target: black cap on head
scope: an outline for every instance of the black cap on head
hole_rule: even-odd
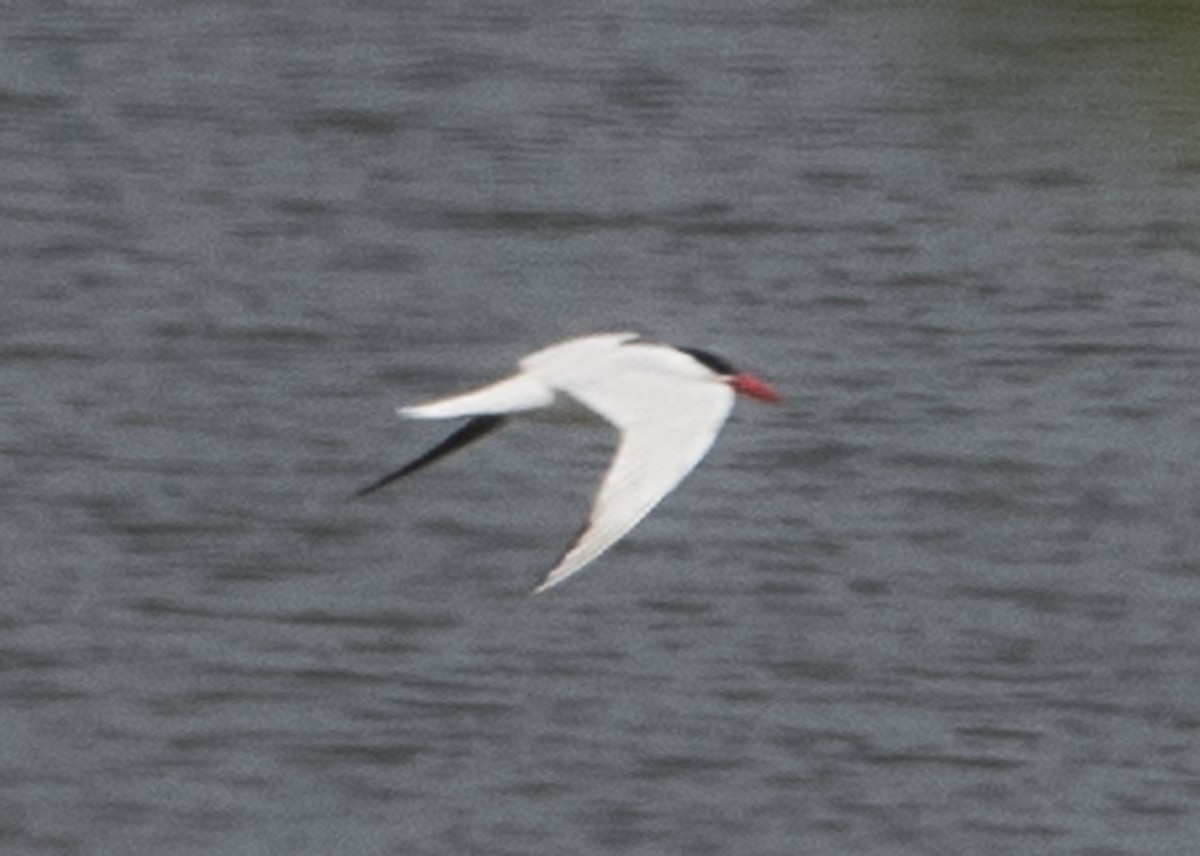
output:
[[[710,352],[699,349],[685,348],[677,348],[682,352],[687,354],[712,371],[723,376],[730,376],[737,373],[735,367],[726,359]]]

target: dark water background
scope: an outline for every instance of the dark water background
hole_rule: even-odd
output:
[[[1188,2],[571,2],[26,2],[0,13],[0,851],[13,854],[1087,854],[1195,854],[1200,827],[1200,10]],[[442,427],[399,424],[390,408],[495,377],[525,352],[578,331],[626,329],[720,352],[775,381],[788,400],[778,409],[741,406],[706,464],[624,543],[586,573],[544,596],[527,596],[577,526],[605,460],[607,436],[520,427],[370,501],[346,502],[349,492],[440,438]]]

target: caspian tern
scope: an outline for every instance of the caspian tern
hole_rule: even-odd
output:
[[[533,353],[519,361],[519,372],[487,386],[413,406],[396,408],[401,417],[413,419],[444,419],[470,417],[465,424],[440,444],[398,470],[391,472],[358,492],[361,497],[420,469],[492,432],[516,416],[548,421],[576,421],[583,417],[598,417],[616,427],[620,436],[613,460],[597,491],[588,520],[535,592],[544,591],[584,568],[626,534],[694,468],[711,447],[739,394],[767,403],[780,400],[771,385],[747,373],[738,372],[727,360],[705,351],[647,342],[634,333],[609,333],[572,338]]]

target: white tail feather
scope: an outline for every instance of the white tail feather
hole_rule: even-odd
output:
[[[489,385],[463,393],[421,404],[396,409],[400,416],[411,419],[446,419],[489,414],[505,414],[540,409],[552,405],[555,397],[553,391],[542,383],[527,375],[522,374],[513,376]]]

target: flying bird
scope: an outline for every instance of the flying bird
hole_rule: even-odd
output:
[[[615,427],[620,434],[614,457],[596,493],[587,522],[535,591],[540,593],[577,573],[623,537],[684,479],[709,450],[726,419],[738,394],[767,403],[780,400],[772,386],[751,374],[737,371],[726,359],[706,351],[644,341],[636,333],[604,333],[573,338],[536,351],[519,361],[517,373],[486,386],[417,405],[397,408],[398,415],[410,419],[469,418],[466,423],[433,449],[357,492],[361,497],[419,470],[485,436],[517,417],[556,422],[602,419]]]

